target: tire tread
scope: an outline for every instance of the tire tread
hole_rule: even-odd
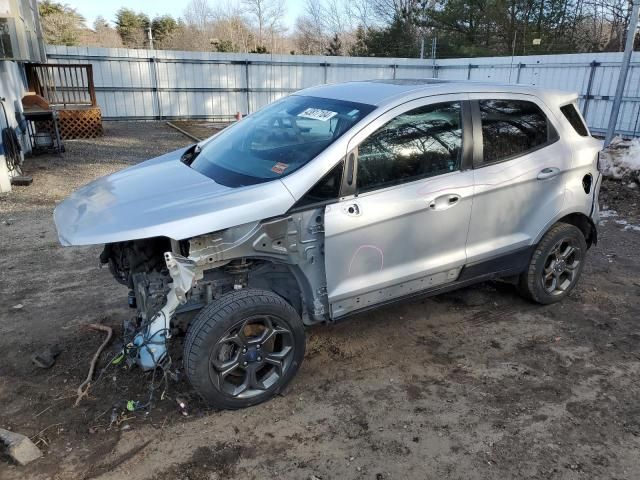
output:
[[[545,297],[536,284],[538,267],[540,263],[546,260],[545,255],[550,245],[558,241],[559,237],[575,234],[579,235],[584,243],[582,251],[586,251],[586,241],[581,230],[572,224],[564,223],[557,223],[550,229],[545,234],[537,245],[532,256],[527,270],[520,276],[518,288],[522,296],[537,303],[544,304],[552,303],[561,299],[566,295],[561,296],[556,300],[551,301]],[[575,283],[567,290],[567,294],[575,287]]]

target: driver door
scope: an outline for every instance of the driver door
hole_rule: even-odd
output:
[[[366,127],[351,140],[347,157],[347,183],[352,182],[353,193],[344,197],[338,203],[325,207],[325,255],[328,297],[333,319],[348,313],[456,280],[466,260],[465,249],[473,196],[473,171],[471,167],[471,142],[470,114],[466,95],[446,95],[413,101],[391,110]],[[352,172],[350,165],[355,160]]]

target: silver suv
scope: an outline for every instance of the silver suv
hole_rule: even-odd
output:
[[[522,86],[427,80],[385,80],[353,82],[309,88],[273,103],[201,143],[165,155],[98,180],[77,191],[55,209],[55,220],[62,245],[106,244],[100,262],[108,264],[115,278],[129,288],[129,303],[137,312],[123,329],[126,355],[146,371],[163,365],[168,360],[167,341],[180,325],[186,326],[183,366],[193,387],[212,405],[222,408],[241,408],[270,399],[292,379],[304,358],[306,325],[332,321],[414,295],[431,295],[494,278],[513,282],[526,297],[543,305],[561,300],[574,288],[584,265],[587,248],[597,242],[599,171],[596,163],[601,143],[592,138],[576,106],[577,95]]]

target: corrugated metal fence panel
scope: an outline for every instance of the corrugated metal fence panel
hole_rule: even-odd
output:
[[[579,92],[581,108],[587,111],[586,118],[592,130],[600,132],[606,129],[622,56],[617,53],[473,58],[433,60],[382,58],[339,57],[197,52],[160,51],[82,47],[47,46],[50,61],[62,63],[92,63],[97,99],[106,119],[143,118],[229,118],[239,111],[243,113],[251,112],[293,91],[320,84],[353,80],[395,78],[432,78],[530,84],[543,87]],[[640,52],[634,54],[617,129],[627,133],[640,132]]]

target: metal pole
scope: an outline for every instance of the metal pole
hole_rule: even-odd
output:
[[[627,33],[626,43],[617,86],[606,135],[605,140],[605,146],[608,146],[614,135],[626,81],[629,68],[638,21],[640,8],[640,0],[634,0],[633,5],[632,12]]]
[[[436,65],[437,45],[437,37],[434,36],[433,40],[432,41],[432,77],[435,78],[437,77],[436,70]]]
[[[592,89],[596,70],[600,63],[594,60],[590,64],[590,70],[587,88],[583,109],[583,116],[585,120],[587,119],[589,103],[592,98]]]
[[[424,45],[425,41],[423,36],[421,39],[420,57],[420,59],[422,59],[424,58]]]
[[[245,60],[245,71],[246,93],[247,115],[251,113],[250,97],[251,95],[250,85],[249,60]]]
[[[159,84],[159,76],[156,57],[150,57],[149,60],[151,64],[151,69],[152,91],[155,97],[158,116],[159,120],[163,118],[162,106],[162,102],[160,97]]]
[[[519,84],[520,82],[522,68],[526,65],[522,63],[518,63],[517,76],[516,80],[516,84]]]
[[[154,49],[153,37],[152,32],[151,26],[149,26],[147,30],[148,39],[149,45],[149,49],[152,50]]]
[[[511,83],[512,69],[514,60],[516,43],[517,35],[517,31],[518,30],[514,31],[514,35],[512,43],[512,52],[511,61],[509,69],[509,74],[508,83]]]

